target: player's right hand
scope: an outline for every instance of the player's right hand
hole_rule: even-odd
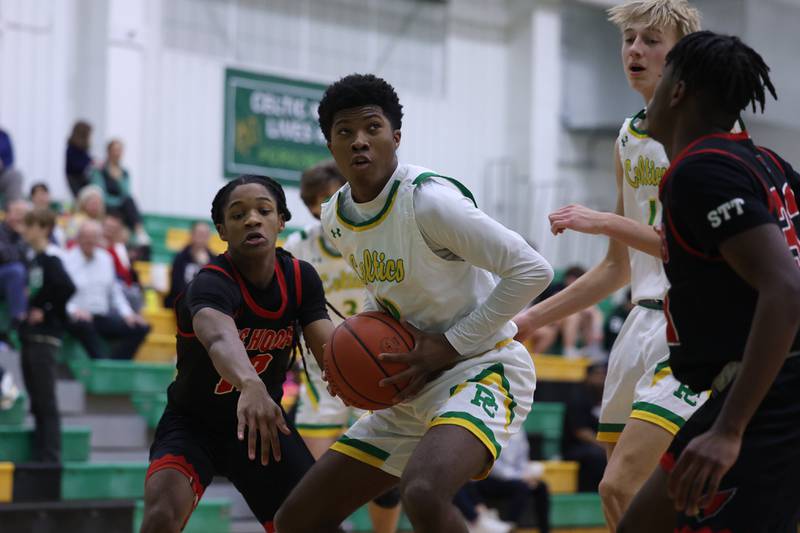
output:
[[[571,204],[555,211],[548,216],[551,226],[551,232],[555,235],[562,233],[568,229],[582,233],[591,234],[598,234],[602,233],[602,229],[606,214],[588,208],[578,204]]]
[[[257,435],[260,436],[261,448],[261,463],[266,466],[269,462],[270,448],[275,461],[280,461],[281,455],[278,430],[288,436],[291,432],[284,419],[281,408],[270,397],[264,384],[260,379],[243,382],[237,408],[237,436],[240,441],[244,440],[246,432],[248,443],[248,455],[251,461],[256,459],[256,451]]]

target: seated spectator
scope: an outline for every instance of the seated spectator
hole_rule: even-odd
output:
[[[603,329],[603,313],[597,306],[592,306],[550,325],[540,328],[535,333],[531,343],[531,348],[534,353],[548,353],[552,352],[557,341],[561,339],[561,353],[569,358],[584,355],[598,359],[604,358],[606,354],[602,351]],[[576,265],[569,267],[566,271],[562,282],[550,285],[533,303],[538,303],[566,288],[583,275],[586,271],[581,267]]]
[[[80,192],[85,186],[89,184],[89,177],[93,164],[92,158],[89,153],[90,147],[91,125],[84,121],[78,121],[74,125],[67,144],[65,167],[65,171],[69,187],[74,197],[77,198]]]
[[[21,173],[14,168],[14,157],[13,146],[10,137],[4,130],[0,129],[0,196],[2,196],[4,206],[8,206],[12,202],[22,198],[22,183],[23,179]]]
[[[30,201],[34,209],[40,209],[51,210],[57,215],[59,210],[59,206],[51,200],[51,198],[48,186],[42,182],[37,182],[31,187],[30,196]],[[54,223],[51,235],[49,237],[50,243],[63,248],[66,244],[66,236],[64,230]]]
[[[93,185],[86,185],[78,194],[75,212],[72,215],[66,225],[65,231],[68,247],[73,244],[78,232],[79,227],[87,220],[93,220],[101,224],[106,213],[102,190],[98,187]]]
[[[513,524],[500,520],[495,509],[489,509],[475,487],[475,482],[470,482],[463,486],[455,495],[453,502],[464,517],[467,523],[467,529],[469,533],[508,533],[513,529]]]
[[[143,305],[143,292],[138,280],[136,272],[133,268],[127,244],[130,235],[128,230],[119,216],[113,213],[108,213],[103,222],[103,238],[106,250],[110,253],[113,260],[117,279],[130,305],[135,312],[140,312]]]
[[[578,484],[580,492],[596,492],[607,462],[605,448],[596,440],[606,369],[604,365],[598,364],[588,367],[585,381],[575,388],[572,396],[567,403],[562,441],[562,454],[565,460],[576,461],[580,464]]]
[[[92,358],[132,359],[150,329],[143,317],[132,310],[117,280],[112,257],[106,250],[100,247],[102,228],[96,221],[86,220],[79,228],[76,245],[65,254],[65,266],[77,289],[67,306],[69,317],[68,331],[78,339]],[[114,343],[109,354],[101,341],[102,337]]]
[[[123,145],[120,140],[114,139],[107,144],[107,158],[103,166],[92,173],[91,182],[102,189],[104,196],[104,201],[108,209],[118,211],[127,227],[135,233],[135,237],[137,245],[147,245],[151,242],[144,228],[142,218],[137,206],[131,195],[129,173],[121,164],[123,152]]]
[[[34,254],[28,265],[28,281],[29,299],[27,316],[20,328],[21,350],[21,364],[25,385],[30,397],[30,405],[34,420],[33,450],[31,456],[33,461],[61,462],[61,441],[60,418],[55,397],[57,356],[63,334],[63,327],[66,321],[66,304],[76,289],[58,257],[47,253],[49,241],[56,219],[55,214],[48,209],[36,208],[25,215],[24,238]]]
[[[0,226],[0,290],[5,301],[11,318],[10,331],[6,333],[7,339],[15,337],[17,329],[26,315],[27,307],[27,298],[26,294],[27,282],[27,274],[24,264],[27,247],[22,238],[22,232],[24,228],[24,218],[29,209],[29,204],[23,200],[17,200],[9,204],[5,219]]]
[[[627,289],[625,296],[625,300],[616,307],[609,316],[605,323],[604,330],[604,347],[606,352],[610,353],[614,343],[622,328],[626,318],[633,308],[633,304],[631,300],[631,290]]]
[[[164,299],[164,307],[173,307],[175,299],[202,267],[208,263],[212,255],[208,247],[211,231],[208,223],[197,221],[192,224],[190,242],[173,260],[171,274],[171,284],[169,292]]]

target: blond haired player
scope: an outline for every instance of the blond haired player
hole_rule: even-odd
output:
[[[317,270],[323,285],[327,302],[346,317],[361,313],[366,295],[364,286],[324,233],[320,221],[321,205],[337,191],[346,181],[339,171],[334,161],[330,160],[319,163],[303,172],[300,181],[300,196],[309,211],[318,220],[301,231],[293,233],[286,241],[284,248],[297,258],[308,262]],[[301,373],[302,378],[295,421],[295,426],[315,460],[319,458],[363,411],[347,406],[339,399],[329,394],[316,358],[308,357],[305,361],[305,372]],[[394,488],[370,502],[368,508],[375,533],[392,533],[396,531],[400,513],[399,496]],[[334,324],[338,325],[342,320],[332,314]]]
[[[698,394],[676,380],[671,374],[663,308],[667,284],[661,261],[660,239],[653,229],[661,220],[661,206],[658,200],[658,186],[669,162],[662,145],[647,136],[644,110],[623,122],[614,150],[617,184],[617,206],[614,213],[601,213],[579,205],[570,205],[550,214],[551,230],[556,235],[568,229],[591,234],[603,234],[610,237],[607,255],[600,263],[565,290],[535,306],[516,318],[520,338],[528,338],[535,329],[563,318],[594,304],[630,282],[635,307],[626,321],[611,352],[600,417],[598,440],[606,443],[609,461],[599,488],[608,525],[614,530],[634,495],[656,466],[678,430],[706,398],[706,394]],[[642,96],[645,103],[650,100],[661,77],[666,55],[680,38],[700,29],[700,13],[685,0],[632,0],[611,8],[608,17],[622,32],[622,60],[629,85]]]

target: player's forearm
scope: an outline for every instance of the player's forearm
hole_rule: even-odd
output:
[[[588,307],[597,304],[615,291],[625,286],[630,281],[630,268],[626,252],[621,243],[611,240],[609,244],[609,252],[604,260],[563,290],[530,308],[523,314],[524,318],[533,322],[533,327],[538,328],[563,319]]]
[[[487,299],[476,309],[453,326],[444,334],[449,343],[462,355],[468,352],[491,336],[500,329],[548,286],[553,279],[553,270],[547,261],[535,251],[529,248],[526,254],[520,256],[519,260],[514,267],[505,272]]]
[[[234,337],[227,335],[211,342],[207,349],[209,355],[215,368],[220,376],[233,385],[236,389],[240,390],[249,382],[260,382],[259,376],[249,358],[238,336]]]
[[[334,328],[332,322],[328,319],[322,319],[312,322],[303,328],[303,336],[310,350],[317,361],[320,369],[324,368],[323,358],[324,346],[330,341]]]
[[[605,213],[603,228],[602,232],[609,237],[621,242],[630,247],[661,259],[661,241],[660,237],[653,227],[614,213]]]
[[[792,288],[777,284],[768,291],[760,291],[750,333],[745,349],[743,360],[715,426],[720,431],[741,436],[756,410],[772,385],[784,362],[800,325],[800,295]]]

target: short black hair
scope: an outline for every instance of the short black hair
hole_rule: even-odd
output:
[[[403,113],[399,98],[393,87],[383,79],[371,74],[352,74],[342,78],[327,88],[319,105],[318,110],[320,129],[328,142],[331,138],[331,130],[335,114],[342,110],[372,105],[380,107],[395,130],[401,129]]]
[[[302,174],[300,180],[300,197],[305,204],[309,205],[316,200],[321,191],[323,191],[331,184],[344,185],[346,180],[339,170],[334,160],[326,160],[315,165],[305,170]]]
[[[738,116],[741,111],[751,105],[754,112],[758,103],[763,113],[766,97],[766,90],[777,100],[776,91],[769,77],[770,68],[758,53],[735,36],[717,34],[710,31],[701,31],[687,35],[678,42],[667,55],[665,66],[672,66],[674,78],[684,81],[687,93],[696,93],[704,99],[704,103],[712,108],[729,115]]]
[[[280,184],[272,178],[266,176],[245,174],[237,177],[230,181],[217,192],[212,202],[211,216],[215,225],[224,224],[225,206],[231,193],[239,186],[252,183],[256,183],[265,187],[273,196],[277,204],[278,213],[283,217],[284,222],[291,220],[291,214],[287,207],[285,194]]]
[[[49,193],[49,188],[46,183],[42,182],[36,182],[31,186],[30,193],[31,198],[38,190],[42,190]]]

